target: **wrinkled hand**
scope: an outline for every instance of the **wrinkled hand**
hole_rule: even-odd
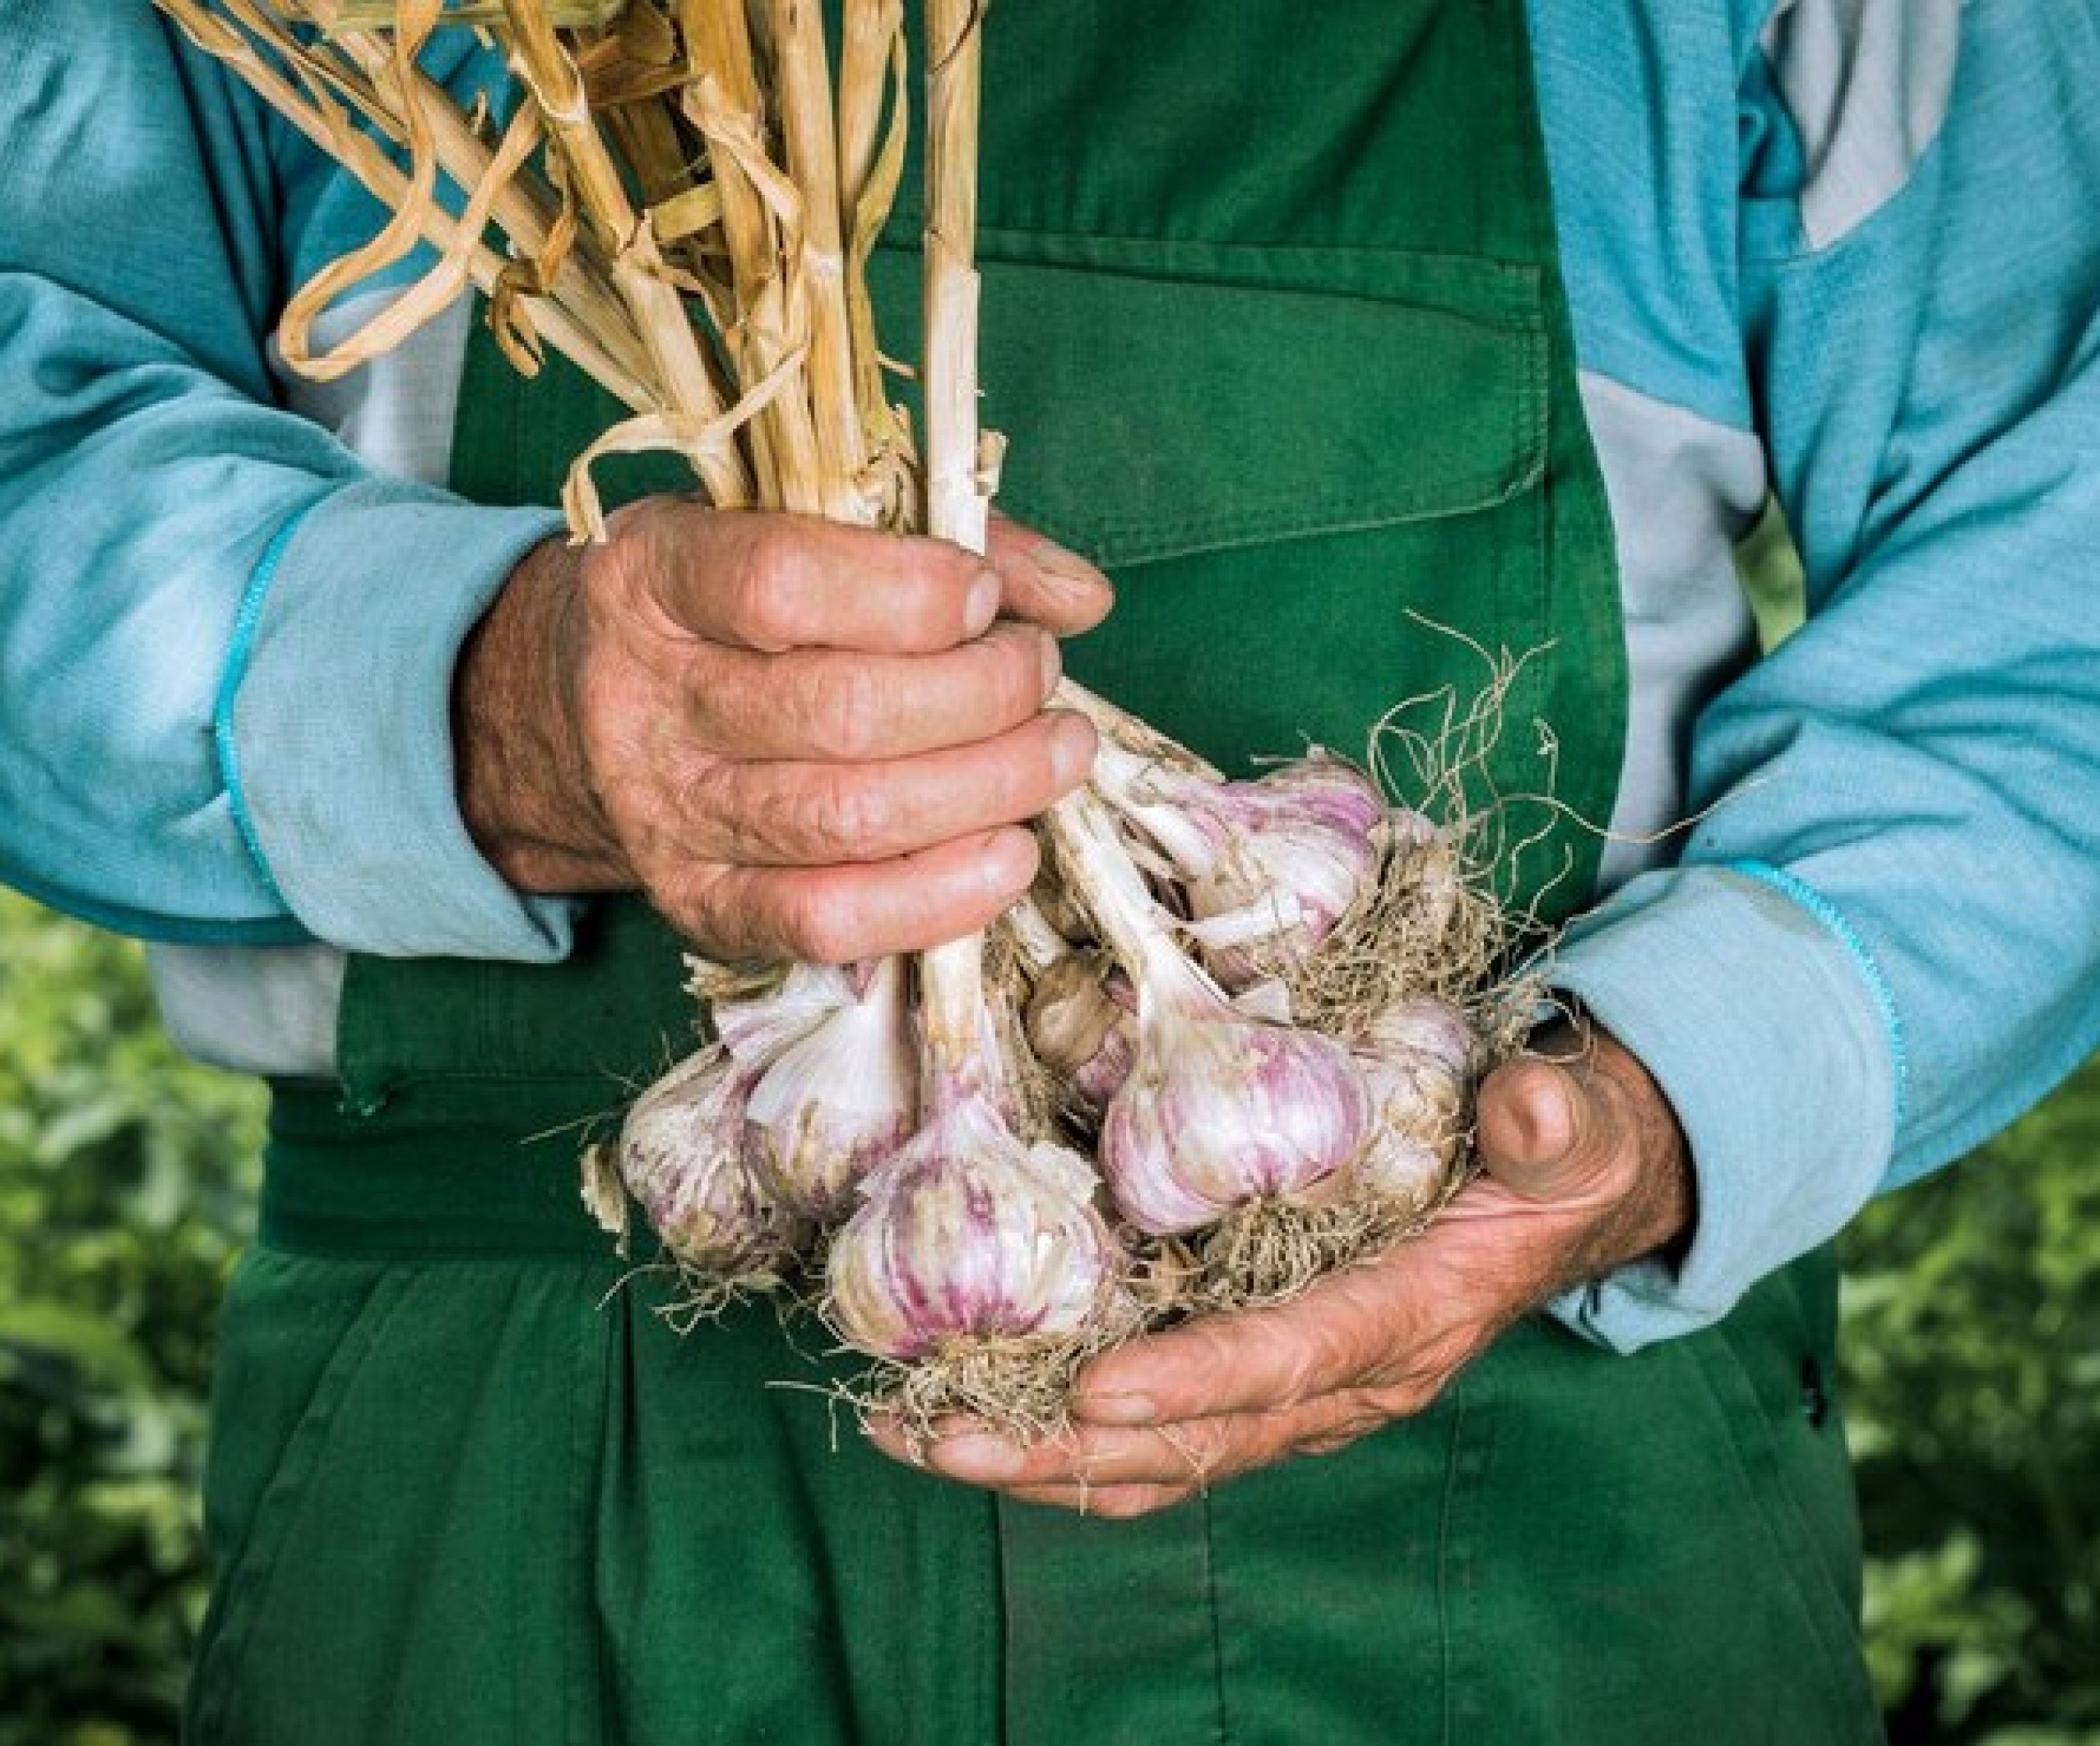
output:
[[[1557,1291],[1677,1242],[1693,1218],[1691,1181],[1685,1141],[1665,1098],[1638,1061],[1607,1034],[1557,1030],[1487,1080],[1479,1097],[1478,1141],[1484,1170],[1425,1234],[1370,1265],[1329,1277],[1289,1306],[1206,1319],[1128,1345],[1095,1361],[1082,1376],[1072,1433],[1025,1452],[977,1427],[956,1423],[923,1456],[938,1473],[1029,1500],[1114,1518],[1139,1515],[1175,1504],[1231,1476],[1298,1455],[1334,1452],[1393,1420],[1420,1412],[1508,1325]],[[896,1426],[880,1424],[873,1435],[889,1454],[913,1458]]]
[[[528,555],[471,639],[455,682],[455,738],[462,814],[485,855],[518,889],[568,894],[640,888],[680,932],[716,956],[841,962],[931,946],[982,927],[1027,888],[1037,864],[1028,820],[1078,784],[1091,765],[1095,741],[1083,718],[1042,708],[1061,674],[1055,636],[1090,628],[1110,606],[1109,585],[1089,565],[1012,523],[996,521],[988,559],[945,544],[775,513],[725,513],[660,497],[616,515],[605,544],[577,549],[553,541]]]

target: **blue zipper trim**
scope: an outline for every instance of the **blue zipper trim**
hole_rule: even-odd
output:
[[[1905,1027],[1892,988],[1877,959],[1850,922],[1827,897],[1794,874],[1766,863],[1746,860],[1727,862],[1726,870],[1776,891],[1813,917],[1843,947],[1857,967],[1882,1018],[1891,1055],[1896,1129],[1900,1131],[1909,1105],[1909,1060]]]

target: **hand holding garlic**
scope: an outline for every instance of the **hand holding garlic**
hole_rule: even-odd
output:
[[[958,1421],[921,1458],[942,1474],[1032,1501],[1120,1519],[1170,1507],[1231,1476],[1302,1454],[1329,1452],[1430,1405],[1458,1372],[1511,1325],[1560,1289],[1682,1241],[1695,1216],[1686,1143],[1663,1094],[1634,1057],[1601,1030],[1578,1038],[1563,1030],[1489,1077],[1479,1095],[1479,1146],[1484,1169],[1420,1238],[1363,1267],[1328,1276],[1287,1306],[1199,1319],[1169,1333],[1132,1342],[1095,1361],[1081,1377],[1069,1434],[1028,1451]],[[912,1453],[894,1425],[875,1429],[878,1445],[902,1459]]]
[[[981,927],[1025,890],[1037,861],[1025,823],[1083,779],[1095,746],[1084,722],[1043,707],[1061,672],[1054,636],[1089,629],[1109,608],[1109,587],[1092,568],[1012,523],[996,522],[986,559],[946,544],[782,514],[720,512],[660,497],[614,516],[604,545],[543,545],[521,563],[471,641],[455,685],[456,739],[463,813],[483,853],[519,889],[567,894],[641,888],[682,933],[717,956],[843,962],[925,947]]]

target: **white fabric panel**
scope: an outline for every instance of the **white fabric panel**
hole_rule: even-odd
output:
[[[1800,213],[1808,247],[1820,251],[1851,232],[1899,192],[1945,124],[1958,55],[1962,0],[1782,0],[1760,38],[1797,130],[1808,173]]]
[[[1756,655],[1755,625],[1735,565],[1734,548],[1760,515],[1768,492],[1763,452],[1754,433],[1714,424],[1588,371],[1579,379],[1583,405],[1607,489],[1618,545],[1630,680],[1629,717],[1619,795],[1603,860],[1602,877],[1608,890],[1670,858],[1668,843],[1651,840],[1683,822],[1685,773],[1693,723],[1716,689]]]

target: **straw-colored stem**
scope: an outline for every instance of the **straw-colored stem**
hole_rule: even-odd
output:
[[[902,23],[902,0],[843,0],[838,109],[839,215],[843,229],[850,235],[881,148],[883,120],[890,69]]]
[[[716,144],[709,156],[723,207],[723,235],[730,260],[737,316],[727,336],[747,384],[765,379],[788,356],[796,344],[780,268],[781,218],[737,153]],[[680,0],[680,15],[687,49],[696,69],[712,79],[731,125],[740,128],[755,151],[762,146],[762,98],[747,19],[742,6],[716,0]],[[807,393],[780,395],[754,422],[757,458],[772,504],[794,511],[820,513],[824,501],[818,445]]]
[[[391,211],[409,201],[411,179],[377,142],[340,116],[331,117],[201,0],[155,0],[157,4],[191,37],[319,149],[335,160],[375,198]],[[533,319],[549,340],[618,399],[638,411],[655,404],[650,391],[558,296],[526,299]],[[459,248],[461,228],[451,213],[433,201],[418,216],[423,239],[441,252]],[[491,293],[510,265],[492,248],[477,241],[464,253],[467,271],[477,288]]]
[[[646,222],[635,209],[621,176],[592,119],[581,78],[536,0],[503,0],[514,68],[544,115],[549,135],[559,149],[581,207],[609,259],[614,285],[629,308],[655,370],[663,406],[668,412],[698,425],[718,421],[724,410],[690,318]],[[731,443],[700,439],[682,447],[717,508],[742,508],[752,499],[751,476]]]
[[[978,301],[974,256],[981,59],[978,35],[982,8],[972,0],[927,0],[927,223],[925,243],[925,386],[929,532],[981,554],[986,547],[989,509],[979,484],[976,357]],[[982,1033],[984,936],[977,934],[928,952],[922,959],[921,985],[926,1010],[930,1077],[946,1065],[940,1048]]]
[[[901,171],[910,103],[905,81],[906,54],[901,0],[844,0],[838,104],[840,212],[848,246],[845,290],[860,419],[864,431],[883,431],[892,423],[867,273],[869,256],[890,210]],[[886,135],[884,125],[885,105],[892,110]]]
[[[927,0],[927,165],[924,362],[929,531],[974,551],[985,550],[990,507],[981,481],[977,365],[979,281],[974,265],[982,20],[981,0]]]
[[[398,142],[404,135],[399,113],[410,100],[420,102],[427,116],[440,165],[452,181],[463,188],[478,187],[488,173],[492,150],[448,93],[419,70],[405,92],[395,87],[394,59],[390,42],[383,33],[346,28],[343,0],[303,0],[302,8],[368,82],[370,103]],[[648,410],[660,402],[645,386],[652,366],[629,309],[581,263],[572,258],[559,263],[545,299],[528,300],[537,320],[558,350],[574,355],[566,334],[580,334],[587,345],[614,359],[635,391],[614,391],[635,411]],[[521,176],[502,189],[492,208],[494,221],[520,258],[533,261],[544,256],[557,227],[554,198],[535,177]],[[558,321],[542,319],[542,308],[551,300],[566,312]]]
[[[808,342],[808,378],[827,514],[834,519],[864,522],[869,518],[870,507],[860,483],[867,457],[856,387],[851,326],[847,304],[840,198],[838,149],[823,21],[817,0],[759,0],[774,52],[774,87],[787,167],[803,199],[796,283],[803,301]]]

